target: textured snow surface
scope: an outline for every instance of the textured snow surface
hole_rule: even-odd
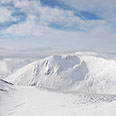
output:
[[[99,54],[101,55],[94,53],[85,53],[79,52],[74,54],[58,55],[51,56],[41,60],[33,62],[19,69],[14,73],[9,76],[6,80],[17,85],[25,85],[36,86],[55,90],[60,91],[73,91],[81,93],[92,94],[115,94],[116,92],[116,60],[110,58],[102,57],[105,55]]]
[[[16,88],[15,93],[7,98],[4,98],[4,99],[0,105],[0,116],[43,116],[115,116],[116,114],[116,100],[115,102],[116,96],[108,95],[99,95],[89,96],[81,94],[82,95],[75,93],[64,93],[46,90],[34,87],[23,87],[19,86],[21,87],[14,87]]]

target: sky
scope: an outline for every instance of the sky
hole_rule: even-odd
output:
[[[116,50],[116,0],[0,0],[0,55],[10,56],[11,55],[23,55],[28,56],[38,54],[44,54],[44,55],[63,52],[72,51],[92,51],[111,52],[115,52]]]

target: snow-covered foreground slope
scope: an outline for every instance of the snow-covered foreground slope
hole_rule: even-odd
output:
[[[10,75],[18,69],[26,65],[27,65],[27,64],[32,62],[32,59],[28,59],[24,58],[25,59],[21,58],[1,58],[0,61],[0,78],[5,78]]]
[[[13,90],[13,84],[7,82],[1,79],[0,80],[0,92],[3,93],[1,92],[6,93],[10,92],[9,91]]]
[[[4,116],[2,115],[3,113],[4,115],[5,116],[8,108],[9,108],[13,105],[10,105],[13,103],[9,104],[11,100],[12,103],[13,99],[13,96],[15,89],[13,85],[12,84],[5,81],[1,79],[0,80],[0,116]]]
[[[76,93],[64,93],[52,91],[47,90],[34,87],[24,86],[18,86],[20,87],[15,87],[15,92],[12,96],[12,97],[6,99],[0,103],[0,116],[42,116],[115,116],[116,114],[116,100],[115,102],[116,96],[107,95],[101,96],[103,95],[90,96],[84,95],[80,95]]]
[[[79,53],[62,55],[57,55],[51,56],[41,60],[31,63],[20,69],[11,75],[7,78],[8,81],[17,85],[32,85],[44,88],[46,88],[59,91],[70,91],[89,94],[115,94],[116,92],[116,60],[110,58],[103,57],[103,55],[94,53],[83,53]]]

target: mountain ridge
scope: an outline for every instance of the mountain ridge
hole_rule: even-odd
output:
[[[71,54],[53,55],[48,57],[37,61],[35,61],[19,69],[14,73],[9,76],[6,80],[17,85],[25,85],[34,86],[51,89],[56,90],[71,91],[89,94],[103,94],[101,93],[108,94],[115,94],[116,92],[115,86],[116,84],[116,80],[115,78],[116,74],[115,69],[116,71],[116,61],[107,58],[101,57],[105,55],[96,53],[84,52],[78,52],[76,53]]]

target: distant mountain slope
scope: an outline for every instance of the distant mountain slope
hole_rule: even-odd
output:
[[[100,55],[95,53],[88,53],[80,52],[80,53],[61,55],[57,55],[51,56],[35,62],[29,64],[19,69],[14,73],[7,78],[8,81],[17,85],[28,85],[32,86],[32,85],[36,86],[55,90],[60,91],[58,90],[66,91],[70,91],[83,93],[92,94],[107,94],[112,93],[112,94],[116,93],[116,61],[110,58],[110,59],[102,57],[101,53]]]
[[[0,78],[5,78],[17,70],[17,69],[22,67],[26,65],[31,62],[31,60],[24,58],[25,59],[17,58],[1,58],[0,61]]]

